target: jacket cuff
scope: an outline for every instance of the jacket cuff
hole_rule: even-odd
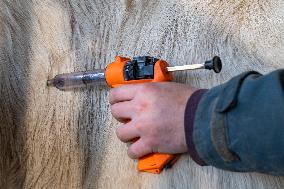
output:
[[[228,123],[228,119],[230,116],[230,112],[240,103],[239,94],[245,81],[249,77],[257,77],[260,75],[256,72],[250,71],[239,75],[224,84],[214,87],[204,94],[198,105],[194,119],[194,127],[192,140],[199,155],[208,165],[212,165],[219,168],[242,171],[248,170],[244,166],[240,167],[242,164],[241,158],[239,156],[238,152],[231,148],[234,143],[234,138],[232,138],[230,134],[232,127],[229,127]],[[239,116],[234,115],[234,121],[238,122],[242,120],[237,120]],[[236,135],[240,133],[236,132],[233,134]],[[231,118],[230,125],[232,124]]]
[[[193,140],[194,120],[196,111],[198,106],[199,102],[204,94],[209,90],[206,89],[202,89],[195,91],[190,97],[186,106],[184,120],[185,134],[188,151],[192,159],[198,164],[202,166],[208,165],[200,158],[200,157],[196,150]]]

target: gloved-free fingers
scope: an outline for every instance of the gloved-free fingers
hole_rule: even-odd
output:
[[[125,101],[129,101],[133,99],[137,92],[137,85],[122,85],[122,86],[115,88],[114,88],[110,90],[109,99],[109,103],[112,105],[116,103]]]
[[[129,142],[134,140],[140,137],[139,133],[135,126],[133,126],[131,122],[124,124],[117,128],[116,130],[116,134],[119,139],[123,142]]]
[[[135,142],[129,147],[127,153],[128,151],[128,156],[133,159],[137,159],[141,157],[150,153],[152,153],[152,150],[150,146],[148,145],[147,144],[144,140],[140,138],[140,139]]]
[[[124,123],[126,119],[127,120],[131,120],[131,119],[133,115],[133,105],[131,105],[131,103],[127,101],[123,102],[121,102],[113,104],[111,107],[111,112],[114,118],[115,118],[119,121]]]

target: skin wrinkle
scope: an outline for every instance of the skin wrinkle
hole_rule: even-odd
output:
[[[179,73],[174,73],[175,81],[186,83],[202,88],[208,88],[222,83],[242,72],[253,69],[265,73],[277,68],[283,67],[284,52],[284,3],[280,0],[243,0],[231,1],[209,0],[202,1],[174,0],[153,1],[149,0],[109,0],[105,1],[95,0],[78,1],[74,0],[47,1],[31,0],[13,1],[1,0],[0,5],[0,87],[1,94],[0,126],[0,183],[3,188],[149,188],[157,189],[164,188],[199,188],[203,189],[248,188],[256,189],[263,188],[284,188],[284,178],[253,173],[234,173],[220,170],[210,167],[199,167],[186,155],[182,156],[172,169],[166,170],[160,176],[136,173],[136,163],[127,157],[127,147],[116,138],[115,131],[119,124],[112,118],[108,101],[108,89],[103,87],[65,92],[46,87],[46,80],[60,73],[103,68],[114,59],[115,55],[129,56],[140,55],[150,55],[164,59],[172,65],[199,63],[218,54],[224,63],[224,68],[221,74],[216,75],[203,70]]]

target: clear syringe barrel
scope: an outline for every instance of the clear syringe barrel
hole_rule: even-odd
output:
[[[53,86],[61,90],[68,90],[76,88],[80,88],[89,86],[102,85],[106,85],[105,74],[104,75],[105,70],[101,69],[97,69],[97,70],[88,71],[80,72],[66,73],[57,75],[52,79],[48,81],[48,86]]]

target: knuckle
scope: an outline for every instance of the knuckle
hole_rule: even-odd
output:
[[[145,128],[146,128],[148,127],[144,124],[141,124],[144,122],[139,123],[135,124],[135,126],[138,132],[142,134],[140,135],[144,135],[145,133]]]
[[[152,130],[156,127],[153,127],[154,123],[155,125],[157,124],[153,122],[151,116],[147,115],[144,115],[146,116],[140,118],[135,121],[135,126],[139,131],[143,132],[143,133],[148,135],[152,133]]]
[[[151,93],[155,92],[156,87],[155,87],[153,83],[147,83],[141,86],[142,95],[144,93]]]
[[[141,101],[137,103],[135,107],[135,111],[139,114],[138,115],[142,113],[143,112],[148,109],[149,105],[148,102],[144,101]]]
[[[145,141],[145,145],[152,149],[156,147],[157,145],[157,143],[155,139],[153,138],[149,138]]]

